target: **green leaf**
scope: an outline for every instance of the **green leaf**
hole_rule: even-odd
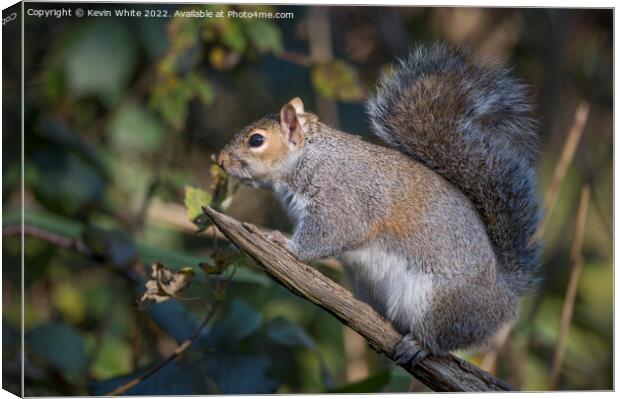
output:
[[[124,89],[133,71],[137,56],[134,39],[124,23],[118,19],[100,19],[91,23],[81,25],[79,29],[74,32],[74,36],[67,48],[65,53],[64,74],[68,89],[75,97],[94,95],[107,102],[118,98]]]
[[[227,348],[231,349],[236,348],[241,340],[248,337],[258,331],[262,323],[262,317],[256,310],[244,302],[238,299],[234,299],[230,308],[223,317],[218,320],[213,326],[206,340],[208,346],[221,350]]]
[[[125,394],[130,395],[198,395],[213,394],[218,392],[214,388],[209,386],[205,375],[207,374],[206,367],[199,364],[189,367],[185,367],[177,361],[169,364],[159,370],[156,375],[143,381],[129,389]],[[91,395],[98,396],[102,396],[113,390],[145,373],[146,369],[124,376],[101,381],[91,381],[89,385],[89,391]]]
[[[267,394],[274,393],[278,385],[276,380],[268,376],[268,372],[270,368],[270,363],[269,358],[263,354],[244,355],[246,354],[215,354],[206,357],[205,361],[211,378],[215,381],[221,394]]]
[[[378,392],[390,382],[390,370],[388,369],[375,374],[368,377],[361,381],[340,387],[330,392],[337,393],[371,393]]]
[[[109,231],[93,225],[88,225],[84,230],[82,237],[85,244],[97,255],[101,257],[115,266],[121,268],[128,266],[138,258],[138,252],[135,244],[131,236],[126,231]]]
[[[164,80],[156,86],[151,94],[150,101],[150,105],[156,109],[162,116],[164,120],[174,128],[179,129],[184,126],[188,112],[188,104],[193,95],[193,89],[177,78],[173,76]]]
[[[270,52],[278,53],[283,50],[283,46],[281,37],[281,33],[278,27],[270,22],[258,19],[251,19],[245,26],[246,33],[247,33],[255,47],[261,52]]]
[[[82,158],[73,153],[57,147],[42,147],[32,155],[31,163],[37,170],[37,179],[30,184],[37,198],[47,207],[66,214],[74,214],[86,207],[91,207],[103,198],[105,183],[104,179],[93,166]]]
[[[210,205],[212,200],[211,194],[204,190],[196,188],[189,186],[185,186],[185,192],[184,201],[187,211],[187,216],[193,223],[199,216],[203,215],[202,207],[205,206]]]
[[[192,89],[195,94],[203,103],[207,105],[212,102],[214,97],[212,89],[210,85],[204,78],[197,74],[191,74],[185,79],[185,84],[192,88]]]
[[[78,331],[68,325],[59,323],[49,323],[34,328],[27,332],[26,337],[26,349],[31,353],[44,359],[52,366],[59,369],[70,372],[82,372],[85,366],[87,360],[83,338]]]
[[[247,45],[247,41],[239,24],[233,21],[224,27],[220,34],[223,43],[229,47],[229,48],[238,52],[243,52]]]
[[[312,83],[315,89],[324,97],[330,99],[336,99],[344,101],[358,101],[364,99],[364,93],[363,86],[360,81],[357,71],[349,65],[341,61],[335,61],[330,63],[319,65],[314,68],[312,72]]]
[[[389,367],[388,371],[389,375],[389,382],[385,385],[384,391],[389,392],[408,392],[409,387],[411,383],[411,375],[407,372],[401,367],[394,365]]]
[[[195,331],[198,325],[198,319],[194,313],[190,311],[187,307],[177,301],[167,301],[162,303],[147,307],[146,311],[156,324],[179,343],[183,342],[191,336]]]
[[[277,317],[269,322],[266,328],[266,333],[273,341],[282,345],[293,347],[304,347],[310,349],[315,349],[316,345],[313,339],[298,325],[282,317]]]
[[[106,334],[100,343],[101,347],[98,351],[98,355],[92,366],[92,377],[104,379],[128,373],[133,370],[132,357],[132,349],[129,343],[119,337],[110,334]]]
[[[131,154],[151,154],[160,148],[166,133],[163,127],[155,116],[150,113],[147,109],[134,101],[128,101],[114,114],[108,126],[107,131],[112,146],[114,150],[120,153]]]

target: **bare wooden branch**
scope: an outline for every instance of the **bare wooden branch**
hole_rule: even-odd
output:
[[[350,292],[312,267],[299,261],[281,246],[267,239],[257,227],[249,224],[243,224],[228,216],[220,213],[209,207],[203,207],[204,211],[221,231],[225,235],[238,247],[254,259],[262,270],[275,280],[297,295],[325,309],[365,338],[373,349],[393,358],[395,346],[402,337],[388,321],[367,304],[354,298]],[[435,391],[500,391],[515,390],[509,384],[480,369],[474,365],[451,355],[446,357],[428,356],[415,367],[404,367],[408,372]]]

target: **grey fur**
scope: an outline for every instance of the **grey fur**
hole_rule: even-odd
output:
[[[412,333],[428,350],[438,354],[484,342],[516,316],[517,297],[498,280],[496,273],[496,258],[480,218],[469,200],[451,184],[429,169],[400,152],[365,142],[354,136],[339,132],[319,123],[306,138],[309,142],[302,151],[297,163],[293,165],[284,184],[289,192],[288,196],[298,196],[307,204],[296,226],[289,248],[303,261],[333,256],[341,259],[358,290],[358,294],[394,323],[395,327],[404,334]],[[407,227],[402,230],[381,229],[375,237],[371,233],[375,227],[387,221]],[[392,220],[395,210],[400,220]],[[416,198],[412,204],[407,198]]]

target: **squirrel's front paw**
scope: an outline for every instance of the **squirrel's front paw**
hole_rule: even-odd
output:
[[[277,230],[273,230],[265,233],[266,238],[280,245],[285,246],[288,240],[288,239],[284,234]]]
[[[411,334],[407,334],[397,343],[394,349],[394,360],[400,365],[408,365],[412,368],[431,353],[428,350],[420,345],[420,344]]]
[[[284,234],[277,230],[273,230],[265,233],[266,238],[273,242],[274,242],[285,248],[290,253],[294,254],[291,240],[287,238]]]

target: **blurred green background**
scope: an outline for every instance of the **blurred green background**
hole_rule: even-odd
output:
[[[544,233],[543,282],[538,292],[523,302],[521,317],[500,349],[471,350],[458,353],[523,390],[548,390],[570,267],[570,255],[581,186],[592,186],[582,254],[584,261],[557,390],[612,389],[613,348],[612,189],[612,35],[612,10],[260,6],[130,5],[135,10],[255,10],[293,13],[292,18],[25,18],[25,222],[28,227],[25,242],[25,395],[102,395],[137,376],[173,352],[193,331],[223,291],[222,304],[194,344],[178,359],[126,392],[136,394],[393,392],[427,390],[405,372],[371,350],[360,337],[324,311],[296,297],[257,271],[211,228],[198,235],[184,205],[186,186],[200,188],[196,195],[241,220],[287,231],[291,226],[269,192],[226,183],[212,166],[212,157],[236,131],[263,114],[275,112],[292,97],[300,96],[323,120],[343,130],[371,137],[362,104],[381,72],[416,43],[440,41],[471,47],[475,54],[505,61],[531,89],[541,133],[540,198],[544,197],[581,100],[591,105],[585,129]],[[3,369],[5,389],[19,391],[20,261],[19,213],[20,209],[20,109],[5,102],[3,145]],[[151,264],[157,260],[172,269],[191,267],[196,276],[180,298],[138,307]],[[222,278],[204,272],[199,263],[217,264],[217,253],[234,256]],[[338,263],[328,262],[317,267],[346,286]],[[19,61],[3,59],[5,71],[19,72]],[[19,81],[3,81],[4,90],[19,90]],[[115,10],[122,5],[89,5],[88,9]],[[227,287],[219,288],[235,266],[237,270]],[[37,9],[60,7],[38,4]]]

